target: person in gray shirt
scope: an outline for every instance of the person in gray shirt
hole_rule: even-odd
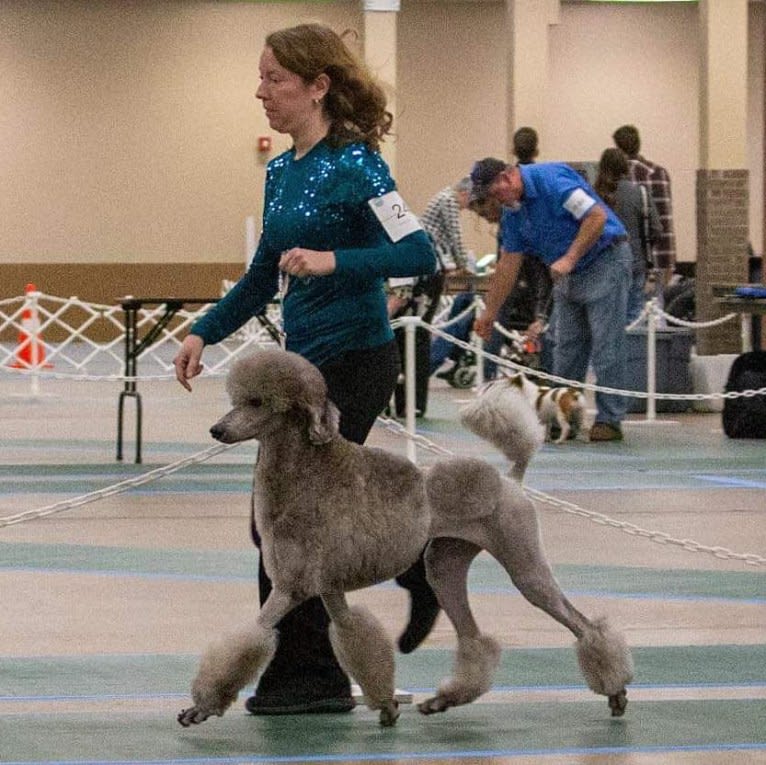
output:
[[[632,323],[641,313],[648,298],[645,291],[648,271],[656,267],[651,245],[662,235],[661,221],[650,192],[644,185],[629,181],[629,163],[624,153],[617,148],[608,148],[602,154],[599,162],[598,173],[594,187],[599,196],[614,210],[625,226],[633,255],[632,279],[628,297],[627,323]]]

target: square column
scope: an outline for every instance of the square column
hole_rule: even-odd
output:
[[[506,0],[506,11],[509,36],[508,59],[507,65],[509,86],[507,124],[507,156],[511,158],[513,134],[517,128],[526,125],[534,128],[538,133],[543,153],[546,145],[545,105],[547,97],[549,49],[549,26],[560,22],[560,0]]]
[[[697,232],[696,315],[698,321],[710,320],[725,313],[714,303],[711,288],[713,284],[746,282],[748,278],[749,198],[748,173],[746,168],[748,11],[747,0],[700,0],[699,9],[701,66],[700,121],[700,168],[697,173]],[[697,336],[698,354],[737,353],[740,348],[739,322],[731,321],[717,327],[700,331]]]
[[[397,63],[397,14],[400,8],[400,0],[364,0],[364,52],[365,60],[369,68],[385,89],[387,100],[387,108],[394,116],[394,132],[397,114],[396,105]],[[393,177],[396,178],[396,151],[395,142],[390,138],[382,144],[381,153],[389,166]]]

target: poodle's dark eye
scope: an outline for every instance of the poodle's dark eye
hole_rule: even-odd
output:
[[[259,397],[253,397],[248,400],[248,404],[251,406],[255,407],[259,407],[261,406],[263,402],[261,398]]]

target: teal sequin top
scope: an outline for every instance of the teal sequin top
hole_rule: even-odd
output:
[[[435,272],[436,263],[429,237],[420,229],[393,244],[367,202],[396,189],[388,167],[380,154],[358,143],[333,148],[323,140],[297,161],[294,148],[273,159],[267,167],[262,235],[249,269],[223,299],[192,325],[190,332],[201,337],[206,344],[215,344],[231,334],[264,308],[278,291],[278,263],[282,252],[293,247],[336,252],[336,270],[329,276],[289,279],[289,287],[283,299],[283,317],[287,348],[320,365],[348,351],[375,347],[392,339],[383,286],[385,278],[416,276]]]

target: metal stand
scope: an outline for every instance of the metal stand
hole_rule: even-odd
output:
[[[135,459],[136,464],[142,463],[142,403],[141,396],[137,389],[137,359],[149,346],[153,344],[178,311],[188,304],[203,305],[217,302],[217,298],[196,299],[192,298],[136,298],[129,296],[120,301],[125,317],[124,369],[126,378],[123,390],[119,393],[117,430],[116,461],[123,461],[124,411],[126,398],[132,398],[136,404]],[[138,329],[138,317],[140,309],[146,305],[164,305],[164,313],[143,338],[139,338]]]

